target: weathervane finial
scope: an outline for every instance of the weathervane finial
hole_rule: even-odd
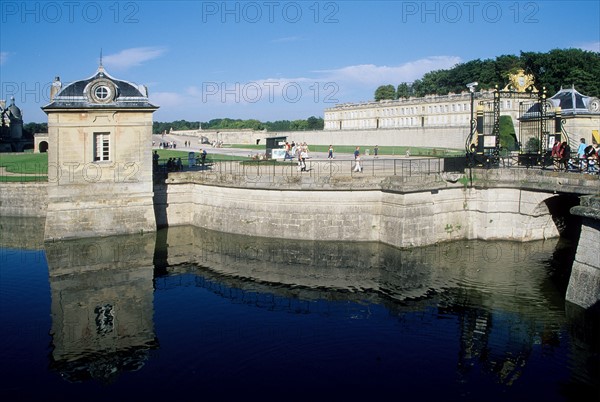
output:
[[[103,73],[105,71],[103,65],[102,47],[100,50],[100,56],[99,63],[98,72]]]

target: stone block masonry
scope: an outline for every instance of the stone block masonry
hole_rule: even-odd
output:
[[[362,177],[336,181],[305,177],[291,181],[279,178],[247,183],[227,175],[210,177],[199,174],[170,174],[164,196],[155,194],[155,199],[163,199],[164,205],[155,209],[165,211],[166,222],[157,221],[158,225],[178,226],[187,224],[218,231],[264,237],[313,240],[354,241],[378,241],[398,247],[413,247],[460,239],[503,239],[519,241],[558,237],[559,233],[546,206],[546,201],[555,195],[515,188],[489,189],[465,188],[462,184],[447,182],[439,176],[391,177],[384,179]]]
[[[48,202],[47,191],[47,182],[31,183],[9,183],[0,183],[0,216],[22,217],[46,217]]]
[[[581,205],[571,209],[572,213],[582,217],[582,223],[581,232],[566,294],[566,300],[585,308],[595,307],[596,309],[600,309],[600,197],[596,196],[581,197]]]

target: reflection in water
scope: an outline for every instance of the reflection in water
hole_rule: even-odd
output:
[[[285,389],[290,377],[302,376],[303,390],[297,398],[329,386],[339,398],[349,391],[331,384],[362,384],[351,392],[357,398],[362,388],[370,396],[402,386],[406,389],[418,389],[426,396],[460,395],[472,399],[503,400],[509,395],[558,398],[556,392],[573,399],[598,393],[598,318],[584,315],[576,306],[568,305],[565,316],[564,286],[553,283],[567,278],[574,249],[557,240],[524,243],[467,241],[403,250],[377,243],[346,243],[269,239],[219,233],[189,226],[171,228],[152,234],[45,243],[51,291],[52,337],[51,369],[70,381],[98,380],[106,384],[127,383],[121,373],[138,370],[149,377],[144,385],[158,393],[157,377],[164,388],[201,384],[206,393],[223,391],[217,384],[226,381],[241,388],[256,384]],[[561,386],[548,361],[569,372],[570,382]],[[328,356],[303,372],[306,356]],[[538,385],[552,375],[555,383],[541,392]],[[303,336],[286,335],[287,327],[292,331],[304,331]],[[428,370],[421,381],[412,370]],[[432,379],[440,384],[440,390],[428,386]],[[544,357],[560,355],[560,364]],[[168,356],[152,353],[160,349],[168,350]],[[357,375],[349,375],[345,367],[353,367]],[[374,363],[360,356],[376,356]],[[266,365],[280,369],[268,372]],[[175,315],[182,320],[168,320]]]
[[[45,218],[33,217],[8,217],[0,215],[0,247],[31,250],[38,250],[43,249],[44,241],[44,232]]]
[[[531,243],[469,241],[448,243],[406,250],[402,250],[379,243],[348,243],[271,239],[225,234],[192,227],[177,227],[158,233],[155,263],[158,273],[190,272],[205,275],[219,275],[223,281],[235,281],[235,287],[254,289],[261,283],[274,291],[292,295],[302,292],[303,297],[321,298],[326,291],[332,298],[341,295],[359,300],[372,299],[382,302],[400,302],[416,299],[458,287],[484,292],[476,302],[509,310],[519,309],[515,294],[537,301],[531,308],[541,305],[546,297],[538,287],[546,274],[541,261],[548,258],[557,245],[557,239]]]
[[[154,334],[153,315],[153,272],[152,259],[155,240],[155,233],[146,235],[75,240],[46,244],[46,250],[52,299],[51,309],[53,346],[51,368],[70,381],[80,381],[92,378],[105,382],[112,382],[120,372],[138,370],[148,357],[148,350],[158,347]]]
[[[191,227],[178,227],[161,233],[156,262],[158,287],[169,286],[159,278],[177,275],[194,274],[202,280],[194,279],[194,284],[240,303],[247,303],[267,309],[288,310],[295,313],[319,313],[310,310],[313,305],[291,302],[295,300],[350,300],[385,305],[400,321],[406,313],[427,310],[437,303],[439,317],[458,319],[460,329],[458,365],[457,370],[463,382],[467,382],[473,371],[481,370],[493,375],[497,382],[509,386],[520,376],[534,345],[551,347],[559,343],[559,332],[563,323],[561,297],[543,289],[547,274],[543,263],[557,248],[558,240],[528,243],[467,241],[442,244],[403,251],[380,243],[351,243],[297,242],[224,234]]]

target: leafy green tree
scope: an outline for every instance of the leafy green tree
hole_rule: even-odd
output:
[[[324,127],[324,122],[323,118],[318,118],[314,116],[312,116],[307,119],[307,128],[310,130],[322,130]]]
[[[410,98],[412,92],[412,88],[410,84],[409,84],[405,82],[398,85],[396,95],[398,100],[402,98],[406,99]]]
[[[388,100],[392,100],[396,99],[396,91],[394,86],[392,85],[383,85],[379,87],[375,90],[375,92],[374,97],[375,101]]]
[[[523,69],[529,74],[533,74],[536,87],[540,90],[545,87],[548,96],[552,96],[562,88],[574,85],[577,90],[586,95],[600,98],[600,53],[587,51],[579,49],[555,49],[545,53],[523,52],[519,55],[502,55],[492,59],[482,60],[478,59],[459,64],[449,69],[432,71],[425,74],[410,85],[403,83],[398,85],[396,98],[407,98],[407,88],[410,95],[421,97],[428,94],[441,95],[466,91],[466,84],[473,81],[478,81],[478,90],[493,89],[497,86],[502,89],[508,82],[508,75],[514,73],[519,69]],[[382,86],[376,89],[375,99],[391,99],[391,92],[387,86]]]
[[[425,94],[423,85],[423,81],[419,79],[418,79],[414,81],[413,82],[411,86],[413,96],[420,97],[424,96]]]
[[[33,137],[34,134],[39,133],[47,133],[48,131],[47,123],[37,123],[31,122],[23,125],[23,134],[29,137]]]
[[[268,131],[291,131],[291,122],[288,120],[280,120],[278,121],[271,122],[267,122],[266,121],[265,126]]]
[[[263,123],[258,120],[254,119],[250,119],[243,122],[242,126],[246,129],[261,130],[265,128],[263,124]]]
[[[545,53],[522,52],[521,55],[526,71],[534,75],[538,89],[546,88],[549,96],[551,96],[563,87],[569,87],[573,85],[581,92],[589,96],[600,97],[600,53],[596,52],[585,51],[580,49],[555,49]]]
[[[536,137],[530,137],[527,141],[525,145],[525,152],[528,153],[535,153],[539,152],[539,150],[540,140]]]
[[[298,131],[307,130],[308,128],[308,122],[305,120],[295,120],[291,122],[291,130],[294,131]]]

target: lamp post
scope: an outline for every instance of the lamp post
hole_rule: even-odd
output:
[[[469,163],[472,164],[474,163],[474,152],[477,147],[474,142],[474,138],[475,133],[476,123],[474,120],[474,100],[475,88],[478,84],[477,82],[473,82],[466,85],[470,92],[471,105],[470,106],[470,131],[467,138],[467,142],[465,145],[467,156],[468,154]]]
[[[474,120],[474,98],[476,86],[478,85],[478,82],[472,82],[466,85],[469,90],[470,94],[470,120],[471,128],[470,126],[471,135],[473,135],[476,125],[476,124]]]

